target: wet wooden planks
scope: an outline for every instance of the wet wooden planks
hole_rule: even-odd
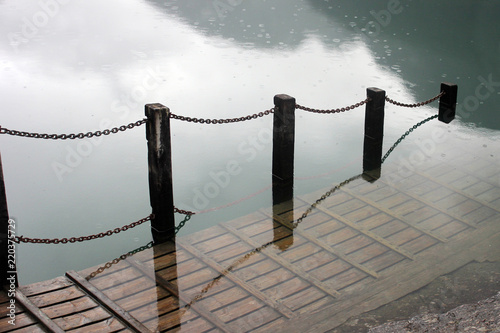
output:
[[[55,279],[19,288],[16,292],[15,301],[16,310],[15,325],[9,324],[3,316],[0,322],[0,331],[6,331],[15,330],[15,332],[44,332],[48,331],[55,332],[69,331],[74,332],[96,332],[100,331],[119,332],[130,332],[127,325],[117,319],[92,298],[81,290],[65,277],[60,277]],[[1,297],[7,297],[4,293]]]
[[[19,304],[16,310],[16,332],[43,331],[52,324],[64,331],[117,332],[152,331],[221,332],[316,331],[321,332],[334,328],[350,317],[378,307],[421,287],[438,277],[475,260],[498,260],[500,256],[500,167],[497,163],[456,153],[445,161],[431,162],[399,178],[392,176],[401,172],[395,164],[384,166],[382,178],[372,184],[358,179],[335,191],[321,202],[297,225],[296,220],[329,189],[296,198],[293,202],[256,212],[252,214],[152,248],[118,261],[102,272],[92,277],[98,266],[79,272],[68,272],[67,276],[19,288],[19,299],[25,298],[24,306]],[[8,297],[0,293],[1,310],[0,331],[12,329],[8,326],[5,307]]]

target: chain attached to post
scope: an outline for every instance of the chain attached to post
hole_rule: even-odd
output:
[[[274,112],[274,108],[265,111],[242,117],[237,118],[217,119],[209,119],[189,117],[182,116],[170,113],[171,118],[183,121],[196,123],[207,124],[218,124],[233,123],[245,121],[259,118],[270,114]]]
[[[42,139],[64,140],[69,139],[80,139],[89,138],[118,133],[120,131],[125,131],[125,130],[140,126],[145,123],[146,123],[147,119],[145,117],[144,119],[131,123],[110,129],[100,130],[92,132],[83,133],[59,134],[33,133],[23,131],[11,130],[0,126],[0,134],[6,134],[23,137]]]
[[[387,96],[385,97],[386,101],[392,104],[399,106],[411,108],[418,107],[431,103],[438,99],[446,93],[443,90],[441,93],[434,97],[426,101],[417,103],[409,104],[402,103],[397,101],[393,100]]]
[[[301,106],[303,105],[296,104],[296,108],[299,109],[310,112],[314,113],[325,114],[339,113],[347,111],[352,110],[365,104],[370,100],[366,99],[362,101],[349,106],[335,109],[327,109],[321,110],[323,109],[315,109],[307,107]]]
[[[14,241],[17,243],[33,243],[40,244],[38,243],[47,244],[56,244],[63,243],[61,244],[80,242],[101,238],[122,232],[135,227],[153,219],[155,215],[151,214],[150,215],[137,221],[124,226],[120,228],[117,228],[96,234],[86,236],[66,238],[41,239],[39,238],[30,238],[22,236],[16,236]]]

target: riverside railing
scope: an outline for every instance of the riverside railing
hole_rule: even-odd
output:
[[[174,204],[170,131],[170,119],[197,123],[214,125],[246,121],[273,114],[273,138],[272,171],[273,206],[289,201],[293,198],[295,126],[295,110],[324,114],[341,113],[366,105],[365,114],[363,154],[363,178],[369,181],[374,181],[380,177],[380,167],[387,154],[382,158],[385,101],[403,107],[419,107],[439,99],[439,111],[437,116],[440,121],[448,123],[454,120],[457,97],[457,84],[442,83],[438,95],[424,102],[409,104],[397,102],[387,97],[385,91],[377,88],[368,88],[366,99],[346,107],[327,110],[313,109],[296,104],[295,98],[284,94],[274,96],[274,107],[268,110],[243,117],[223,119],[209,119],[186,117],[171,113],[168,107],[158,104],[146,104],[145,109],[145,118],[134,123],[100,131],[72,134],[47,134],[24,132],[0,127],[0,134],[5,134],[23,137],[58,140],[81,139],[113,134],[146,124],[146,136],[148,147],[148,163],[150,202],[152,209],[151,215],[125,226],[94,235],[80,237],[45,239],[30,238],[9,234],[9,218],[3,176],[0,171],[0,257],[2,273],[8,271],[8,244],[24,242],[52,244],[79,242],[107,236],[127,230],[150,220],[153,243],[160,243],[172,238],[178,230],[175,225],[174,213],[184,214],[188,217],[196,213],[177,208]],[[1,281],[7,281],[2,276]]]

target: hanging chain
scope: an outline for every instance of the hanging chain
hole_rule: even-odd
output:
[[[441,93],[434,97],[426,101],[412,104],[407,104],[399,102],[393,100],[387,96],[385,98],[388,102],[398,106],[407,107],[411,108],[418,107],[428,104],[438,99],[446,93],[443,90]]]
[[[152,241],[147,244],[131,251],[130,251],[111,261],[106,263],[105,265],[100,267],[95,271],[89,274],[89,275],[84,279],[89,280],[93,278],[107,269],[111,268],[112,266],[117,264],[121,261],[137,253],[141,252],[145,250],[153,247],[153,243]]]
[[[307,107],[301,106],[303,105],[296,104],[296,108],[299,109],[310,112],[324,114],[339,113],[351,110],[361,106],[365,104],[370,100],[368,98],[360,102],[346,107],[334,109],[320,110],[322,109],[315,109]]]
[[[170,117],[178,120],[197,123],[206,124],[217,124],[232,123],[245,121],[259,118],[270,114],[274,112],[274,108],[269,109],[263,112],[255,113],[255,114],[237,118],[217,119],[208,119],[189,117],[182,116],[170,113]]]
[[[363,176],[360,174],[347,179],[333,187],[328,191],[325,193],[318,199],[312,204],[310,206],[302,215],[302,216],[292,223],[293,226],[296,227],[312,212],[312,210],[316,208],[318,204],[319,204],[334,193],[334,192],[338,190],[342,187],[355,180]]]
[[[140,126],[148,121],[146,117],[144,119],[131,123],[110,129],[100,130],[93,132],[81,133],[73,134],[56,134],[34,133],[27,132],[23,131],[11,130],[0,126],[0,134],[7,134],[15,136],[43,139],[63,140],[70,139],[82,139],[86,138],[99,137],[99,136],[113,134]]]
[[[86,278],[87,281],[93,278],[97,275],[108,269],[129,257],[134,255],[145,250],[153,247],[154,243],[152,241],[147,244],[136,249],[130,251],[108,262],[104,265],[100,267],[95,271],[89,274]],[[175,232],[176,234],[185,226],[186,222],[190,220],[192,214],[186,214],[186,215],[183,221],[182,220],[176,228],[175,226]],[[179,213],[179,210],[175,211]]]
[[[187,222],[191,219],[192,215],[185,215],[185,218],[180,222],[178,226],[175,227],[175,234],[176,234],[184,227]]]
[[[142,224],[147,221],[154,219],[154,215],[150,213],[150,215],[137,221],[124,226],[120,228],[117,228],[96,234],[91,235],[87,236],[66,238],[58,239],[60,238],[46,239],[34,238],[30,238],[22,236],[16,236],[14,242],[19,243],[31,243],[56,244],[63,243],[61,244],[80,242],[101,238],[122,232],[135,227]]]
[[[178,214],[188,215],[190,216],[195,214],[197,213],[187,210],[183,210],[178,208],[174,206],[174,213],[180,213]]]
[[[438,115],[434,115],[432,116],[427,118],[421,121],[413,126],[402,135],[391,147],[383,157],[380,162],[383,163],[386,159],[399,144],[413,131],[423,124],[429,121],[438,117]]]

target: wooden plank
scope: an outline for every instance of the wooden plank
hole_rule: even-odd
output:
[[[15,296],[16,300],[39,322],[44,326],[50,330],[54,332],[64,332],[62,328],[53,321],[39,308],[35,305],[17,288]]]
[[[99,290],[97,289],[75,271],[70,271],[66,273],[67,278],[68,277],[88,294],[96,300],[100,304],[133,329],[138,332],[150,332],[144,325],[139,322],[134,318],[127,312],[120,307]]]
[[[216,327],[225,332],[230,332],[222,321],[211,313],[200,307],[196,303],[192,303],[190,298],[179,291],[177,287],[157,273],[152,271],[145,268],[142,263],[136,261],[131,258],[128,258],[129,263],[138,270],[145,276],[149,277],[153,281],[154,281],[159,285],[167,290],[173,295],[186,304],[190,304],[190,308],[200,315]]]
[[[80,298],[60,303],[43,308],[44,313],[52,319],[69,315],[76,312],[80,312],[84,311],[98,307],[98,304],[89,297],[82,297]]]
[[[160,301],[164,304],[167,309],[173,310],[179,307],[179,301],[177,297],[173,296],[168,292],[164,289],[160,287],[154,286],[125,298],[121,299],[115,302],[124,309],[130,312],[151,303],[154,304],[159,303]]]
[[[22,313],[16,314],[15,321],[15,329],[19,328],[32,326],[38,323],[38,321],[31,315],[27,312],[20,312]],[[8,321],[12,319],[9,317],[3,317],[0,321],[0,332],[9,331],[14,329],[12,325]],[[19,303],[15,306],[20,307]]]
[[[107,296],[112,300],[118,304],[118,303],[127,299],[138,293],[142,292],[146,290],[153,289],[156,287],[156,284],[146,277],[145,276],[114,286],[105,290],[100,290]],[[165,291],[164,298],[171,294]]]
[[[54,304],[79,298],[86,295],[74,285],[70,285],[70,286],[43,294],[38,294],[30,297],[30,301],[38,307],[42,308]]]
[[[126,328],[118,319],[114,318],[109,318],[109,319],[102,321],[89,325],[85,325],[85,326],[69,330],[66,332],[77,333],[86,333],[109,332],[121,332]]]
[[[247,284],[239,278],[225,269],[219,264],[213,260],[209,257],[197,250],[195,247],[188,244],[181,240],[179,240],[178,243],[181,247],[190,252],[194,256],[199,258],[206,263],[210,267],[229,279],[237,285],[245,290],[255,297],[263,302],[283,315],[289,318],[293,317],[292,311],[283,305],[275,301],[270,299],[264,294],[260,291],[253,287]]]
[[[421,196],[414,194],[410,191],[406,191],[405,193],[414,199],[420,201],[425,205],[433,208],[445,214],[449,215],[453,218],[459,221],[468,225],[473,228],[478,228],[473,222],[465,220],[461,217],[457,216],[451,212],[444,211],[442,208],[435,204],[435,202],[443,197],[443,196],[448,195],[453,193],[453,191],[448,189],[444,189],[443,187],[439,187],[439,188],[430,192],[430,194],[423,196]],[[380,179],[379,182],[384,182],[384,179]]]
[[[361,264],[349,259],[345,253],[339,249],[335,249],[328,244],[318,239],[315,235],[311,235],[308,233],[301,230],[301,228],[297,228],[293,231],[296,232],[301,236],[330,253],[348,263],[354,267],[367,274],[377,279],[378,274],[374,271],[367,268],[362,265]],[[276,218],[276,220],[285,225],[290,225],[288,221],[283,220]]]
[[[228,324],[231,329],[235,332],[252,332],[256,329],[264,325],[266,325],[282,318],[279,314],[273,311],[269,311],[265,306],[261,308],[256,310],[248,313],[239,317],[232,321]]]
[[[123,269],[119,268],[116,270],[108,270],[106,275],[97,275],[95,278],[87,280],[93,285],[100,290],[106,290],[120,285],[136,279],[140,278],[142,275],[129,265],[128,261],[121,261],[122,267],[127,267]]]
[[[362,197],[358,197],[358,199],[364,201],[364,202],[382,212],[407,224],[411,227],[421,232],[442,242],[446,242],[447,239],[434,234],[430,231],[415,224],[408,223],[404,217],[404,216],[394,211],[394,207],[391,211],[391,207],[387,208],[383,201],[376,202],[366,198]],[[349,188],[344,187],[342,190],[356,197],[356,194],[352,192]],[[415,205],[418,201],[411,204],[413,205],[409,211],[415,211]],[[401,198],[403,197],[399,194],[395,196]],[[408,201],[405,196],[404,202]],[[419,208],[422,206],[418,206]]]
[[[400,254],[408,258],[409,259],[414,260],[414,255],[396,245],[389,242],[385,239],[370,231],[365,229],[362,227],[335,213],[331,212],[331,211],[320,206],[317,206],[316,208],[330,215],[348,226],[353,229],[371,238],[379,243]]]
[[[319,280],[309,274],[301,268],[296,265],[292,265],[291,263],[272,252],[268,251],[264,254],[289,271],[304,279],[308,281],[327,294],[333,297],[339,297],[339,293],[337,291],[327,287]],[[255,242],[255,241],[244,235],[240,234],[240,238],[247,243],[256,248],[260,247],[261,245]],[[234,229],[230,226],[226,224],[221,224],[231,232],[236,235],[238,235],[238,231]]]
[[[217,236],[209,240],[204,241],[193,244],[198,250],[204,253],[208,253],[216,251],[220,251],[224,252],[227,247],[233,246],[238,244],[239,240],[235,237],[229,233],[225,233]]]
[[[171,312],[165,314],[159,317],[155,317],[144,323],[154,331],[168,332],[171,328],[173,332],[179,330],[179,325],[181,329],[184,324],[195,320],[202,319],[198,314],[194,312],[190,309],[186,311],[185,309],[182,309]],[[211,328],[214,327],[207,323],[206,327]]]
[[[47,330],[43,328],[43,326],[39,324],[35,324],[27,327],[20,328],[15,330],[15,333],[47,333]],[[17,324],[16,327],[18,327]],[[2,332],[4,332],[3,330]],[[7,332],[6,330],[5,332]]]
[[[67,287],[74,284],[69,280],[63,276],[49,280],[40,282],[39,282],[24,286],[18,287],[25,296],[29,297],[33,296],[37,294],[44,294],[48,292],[53,291]]]
[[[209,228],[205,230],[193,233],[182,238],[184,239],[191,244],[195,245],[199,243],[205,242],[209,240],[224,234],[226,233],[225,230],[216,225],[216,226]]]
[[[112,319],[112,315],[102,307],[96,307],[96,308],[85,311],[73,313],[67,316],[54,319],[54,322],[61,327],[64,331],[84,326],[88,324],[92,324],[104,320]]]

